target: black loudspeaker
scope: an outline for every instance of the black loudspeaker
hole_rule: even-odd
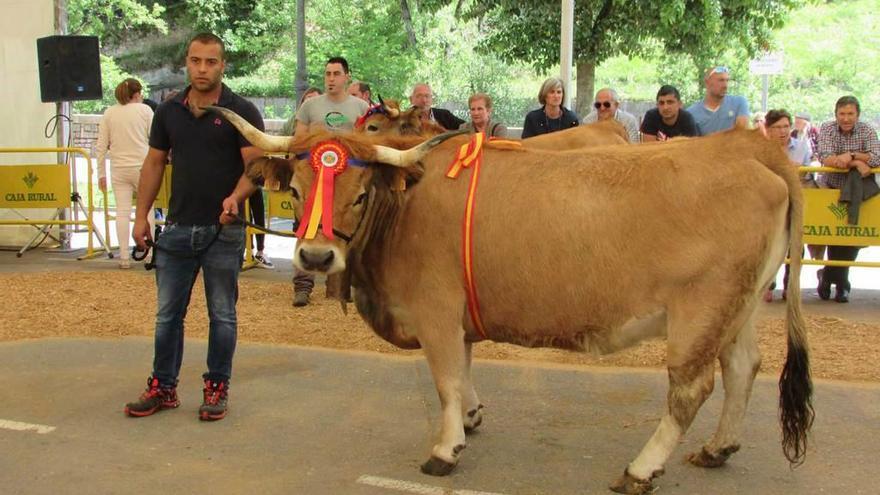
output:
[[[38,64],[42,102],[55,102],[79,100],[93,100],[102,98],[102,88],[98,38],[93,36],[63,36],[57,35],[37,39]]]

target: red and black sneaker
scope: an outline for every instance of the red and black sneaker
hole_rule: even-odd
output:
[[[134,417],[142,417],[151,415],[160,410],[165,409],[177,408],[180,404],[177,396],[176,387],[166,387],[160,386],[158,379],[150,376],[147,381],[147,387],[145,391],[136,402],[131,402],[126,404],[124,411],[126,415]]]
[[[227,412],[228,388],[228,382],[217,382],[209,380],[205,380],[204,397],[203,402],[199,409],[199,417],[201,420],[210,421],[223,419]]]

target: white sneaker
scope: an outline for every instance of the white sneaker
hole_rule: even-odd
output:
[[[258,267],[266,269],[275,269],[274,264],[266,257],[262,253],[258,252],[258,253],[254,255],[254,260]]]
[[[131,264],[129,260],[120,260],[119,264],[119,268],[122,269],[129,269],[131,268]]]

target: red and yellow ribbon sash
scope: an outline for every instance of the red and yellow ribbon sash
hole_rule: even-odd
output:
[[[303,219],[296,233],[297,238],[314,239],[320,226],[325,237],[331,240],[335,238],[333,232],[333,206],[335,177],[343,172],[347,166],[349,159],[349,151],[337,141],[329,140],[317,144],[311,152],[310,163],[316,174],[305,207]]]
[[[463,238],[462,251],[464,274],[469,315],[476,330],[483,339],[488,338],[481,318],[479,301],[474,273],[474,252],[473,243],[475,226],[474,215],[476,204],[476,194],[479,178],[483,146],[486,141],[482,132],[474,134],[473,138],[466,144],[461,146],[458,153],[449,166],[446,176],[451,179],[457,178],[463,168],[473,167],[472,173],[467,195],[463,223]],[[488,141],[490,147],[493,142],[510,146],[520,146],[519,142],[513,141],[497,140],[491,137]]]

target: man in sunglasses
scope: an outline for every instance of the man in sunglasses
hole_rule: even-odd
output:
[[[694,118],[698,135],[703,136],[729,129],[736,125],[747,127],[750,118],[748,101],[743,97],[727,94],[730,77],[730,72],[728,68],[723,66],[718,66],[711,69],[707,74],[705,78],[706,91],[704,99],[691,105],[687,110]]]
[[[616,91],[610,88],[602,88],[596,94],[593,106],[594,108],[583,120],[584,124],[612,119],[616,120],[622,124],[626,130],[630,144],[640,142],[638,121],[634,115],[619,109],[619,99]]]
[[[659,90],[656,97],[657,107],[648,111],[645,115],[641,126],[642,142],[657,141],[665,141],[669,138],[680,136],[695,136],[697,132],[693,118],[688,111],[683,110],[679,91],[674,86],[664,85]]]

